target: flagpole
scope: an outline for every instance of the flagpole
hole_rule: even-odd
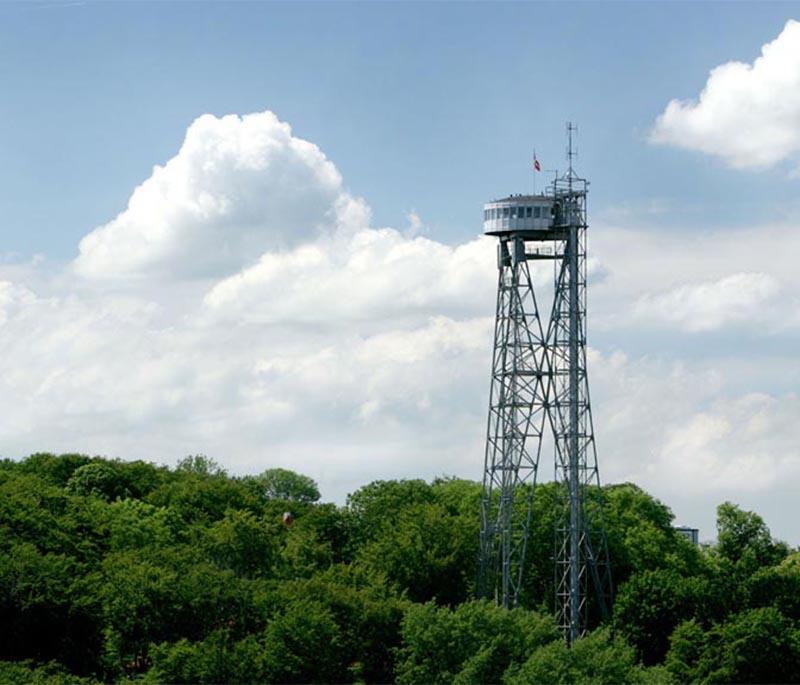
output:
[[[533,194],[535,197],[536,193],[536,171],[535,167],[536,155],[535,149],[534,147],[533,154]]]

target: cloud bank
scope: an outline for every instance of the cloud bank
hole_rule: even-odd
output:
[[[76,450],[172,463],[188,453],[208,453],[236,472],[254,472],[280,464],[318,479],[326,496],[336,498],[373,478],[432,477],[444,472],[477,479],[481,475],[496,277],[493,241],[479,236],[455,246],[419,234],[420,216],[408,231],[373,226],[368,204],[348,192],[334,164],[312,143],[299,139],[273,113],[202,118],[191,124],[179,152],[134,190],[127,207],[117,218],[87,234],[73,263],[55,272],[37,264],[0,271],[0,411],[0,447],[5,457],[41,450]],[[590,327],[614,341],[612,347],[591,350],[590,368],[603,479],[633,479],[667,499],[705,492],[710,501],[701,512],[696,495],[683,505],[684,517],[704,526],[711,506],[721,499],[799,486],[800,409],[796,395],[786,388],[787,370],[759,346],[737,346],[741,324],[757,316],[773,346],[798,331],[800,284],[792,255],[800,240],[782,227],[764,227],[747,232],[685,235],[623,231],[610,226],[592,226],[590,248],[593,252]],[[667,349],[630,353],[665,331],[692,340],[696,353],[686,356]],[[724,358],[703,346],[711,334],[732,339]],[[777,236],[783,239],[780,254],[761,250]]]
[[[652,142],[706,153],[718,157],[731,167],[741,169],[766,169],[786,160],[797,164],[800,147],[800,23],[790,19],[776,39],[762,46],[761,55],[751,64],[735,61],[722,64],[712,70],[697,100],[684,101],[672,99],[656,121],[650,135]]]

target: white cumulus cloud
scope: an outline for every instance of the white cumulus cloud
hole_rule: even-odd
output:
[[[81,242],[74,268],[85,277],[111,279],[162,276],[216,276],[232,273],[268,248],[295,246],[343,218],[352,218],[352,199],[343,191],[340,173],[314,144],[293,136],[290,127],[269,111],[245,116],[201,116],[189,126],[179,152],[163,166],[156,166],[151,176],[132,192],[127,208],[111,221],[91,232]]]
[[[728,62],[713,69],[697,100],[671,100],[656,121],[650,135],[650,141],[715,155],[734,168],[767,168],[785,160],[797,161],[800,150],[800,22],[789,20],[777,38],[762,47],[761,55],[751,64],[737,61]]]
[[[375,321],[441,313],[478,315],[490,311],[493,305],[496,267],[493,241],[482,237],[454,248],[423,237],[410,238],[393,229],[374,229],[366,228],[346,237],[317,241],[284,253],[268,252],[253,266],[217,283],[204,299],[207,309],[216,316],[267,322],[293,320],[319,323],[347,319]]]

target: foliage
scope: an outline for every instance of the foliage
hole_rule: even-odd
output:
[[[350,561],[350,533],[345,513],[331,504],[320,504],[302,513],[288,529],[282,554],[285,575],[292,577],[309,577],[319,570],[327,568],[332,564]]]
[[[319,502],[319,490],[311,478],[282,469],[268,469],[258,476],[233,477],[207,456],[188,456],[174,468],[81,455],[39,453],[19,462],[0,460],[0,682],[64,683],[122,682],[195,683],[310,682],[489,683],[568,682],[800,682],[800,553],[773,539],[762,518],[726,502],[718,508],[719,544],[696,548],[674,531],[670,509],[631,483],[588,490],[587,517],[598,522],[602,510],[617,592],[612,618],[603,626],[589,596],[590,632],[567,649],[554,621],[553,534],[563,506],[560,489],[550,482],[536,488],[521,606],[503,610],[490,602],[472,600],[477,557],[481,485],[461,479],[375,481],[350,494],[345,507]],[[529,493],[523,490],[513,505],[524,511]],[[290,525],[282,519],[287,509],[294,515]]]
[[[679,623],[694,616],[705,615],[704,603],[710,600],[709,583],[702,577],[686,577],[673,570],[654,570],[636,574],[622,586],[616,599],[614,610],[614,626],[619,633],[625,636],[631,645],[635,647],[644,664],[651,665],[662,661],[669,647],[669,636]]]
[[[504,681],[507,685],[590,683],[601,685],[605,683],[633,683],[641,678],[640,670],[637,666],[634,650],[619,637],[613,637],[607,629],[601,629],[579,639],[569,648],[563,640],[555,640],[535,651],[519,668],[511,669]]]
[[[671,639],[671,648],[666,660],[667,668],[682,682],[717,683],[787,683],[800,681],[800,633],[793,623],[772,606],[746,611],[731,616],[724,622],[704,631],[696,620],[681,624],[674,632]]]
[[[611,563],[616,581],[619,585],[636,573],[660,569],[672,569],[682,574],[696,574],[701,567],[700,551],[673,528],[673,514],[668,507],[633,484],[625,483],[604,488],[604,520],[608,533]]]
[[[412,606],[405,615],[402,628],[403,646],[399,654],[397,677],[398,683],[462,683],[500,682],[504,673],[510,666],[522,662],[531,652],[548,643],[561,640],[555,624],[551,617],[519,609],[508,611],[486,601],[469,601],[452,610],[432,603]]]
[[[414,601],[424,602],[434,599],[440,603],[452,604],[464,601],[473,589],[478,540],[478,515],[479,489],[477,484],[455,479],[440,479],[431,484],[418,480],[373,482],[349,496],[347,510],[351,532],[351,552],[354,563],[385,576],[397,589]]]
[[[374,481],[347,496],[347,507],[357,544],[365,544],[372,541],[383,531],[394,526],[398,514],[406,508],[420,504],[429,504],[435,502],[435,495],[430,485],[421,480],[405,480],[401,481]]]
[[[92,462],[79,467],[72,474],[66,484],[66,491],[72,494],[88,496],[92,495],[111,500],[128,495],[128,491],[118,479],[114,469],[110,465],[100,462]]]
[[[394,652],[400,645],[400,624],[405,611],[409,605],[408,601],[398,597],[386,582],[385,577],[350,565],[337,565],[308,579],[281,584],[276,594],[278,606],[289,606],[306,599],[311,600],[329,611],[340,631],[340,644],[343,661],[352,675],[368,682],[390,682],[393,678]]]
[[[588,491],[590,509],[593,519],[599,523],[601,518],[607,533],[607,541],[613,577],[617,586],[621,586],[634,574],[657,569],[672,569],[681,574],[697,574],[702,566],[700,551],[672,528],[673,515],[669,508],[633,484],[625,483],[606,487],[601,493],[595,487]],[[522,601],[525,606],[543,608],[555,612],[553,600],[555,592],[552,564],[554,537],[559,513],[563,512],[564,496],[553,482],[537,486],[533,507]],[[527,505],[524,491],[515,504],[521,508]],[[593,544],[598,545],[602,542],[595,533],[592,538]],[[592,614],[597,615],[597,608],[592,606]]]
[[[179,460],[175,470],[179,472],[191,473],[203,476],[214,476],[225,475],[224,469],[214,460],[204,455],[190,455]]]
[[[239,576],[250,578],[271,577],[275,575],[282,532],[277,523],[266,521],[249,511],[228,510],[222,519],[214,522],[208,527],[206,533],[208,556],[222,568],[229,569]]]
[[[279,500],[289,502],[313,503],[321,499],[317,484],[309,477],[281,468],[273,468],[264,471],[253,479],[253,483],[259,490],[261,495],[268,500]]]
[[[49,453],[37,453],[30,456],[14,468],[18,472],[34,474],[53,485],[64,486],[75,471],[82,466],[91,463],[91,457],[79,454],[68,454],[56,455]]]
[[[76,677],[56,663],[51,663],[39,665],[32,661],[14,662],[0,661],[0,683],[24,683],[28,685],[96,685],[97,681],[93,679]]]
[[[788,549],[784,543],[776,543],[771,537],[769,530],[761,517],[754,513],[743,511],[733,504],[726,502],[717,507],[717,524],[718,536],[717,552],[724,558],[737,565],[747,572],[752,572],[761,567],[779,564],[788,554]]]
[[[355,561],[382,574],[400,590],[405,592],[414,601],[423,602],[434,599],[441,603],[453,604],[464,601],[468,596],[477,550],[477,533],[472,522],[461,516],[454,516],[439,504],[421,504],[405,508],[399,513],[395,525],[384,530],[384,534],[359,551]]]
[[[79,672],[86,672],[88,666],[85,652],[98,650],[99,634],[93,619],[91,608],[85,605],[75,583],[80,566],[74,559],[66,555],[40,551],[30,542],[13,541],[5,547],[0,555],[0,604],[2,619],[0,623],[0,659],[30,659],[43,663],[55,660]]]
[[[781,611],[783,615],[795,621],[800,623],[800,567],[783,563],[775,567],[768,567],[757,570],[749,580],[747,587],[749,598],[749,605],[754,608],[772,606]]]
[[[201,683],[251,683],[264,680],[264,669],[262,656],[263,644],[256,636],[248,636],[240,640],[233,639],[229,631],[222,629],[211,632],[202,641],[192,643],[184,637],[173,643],[165,642],[153,647],[152,654],[152,666],[144,676],[144,683],[184,683],[188,684]]]

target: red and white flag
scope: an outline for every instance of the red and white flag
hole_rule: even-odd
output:
[[[539,162],[534,153],[533,166],[534,170],[538,172],[541,171],[541,166]]]

